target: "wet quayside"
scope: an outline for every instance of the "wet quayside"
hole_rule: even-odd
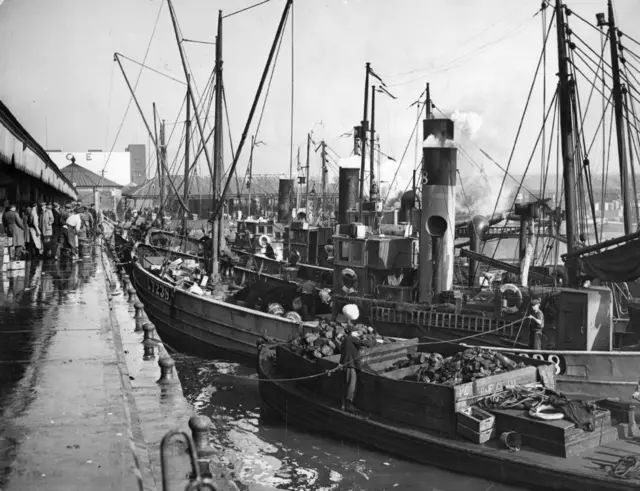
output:
[[[505,491],[521,489],[417,464],[363,448],[347,441],[338,441],[288,426],[285,421],[275,419],[262,411],[255,371],[255,366],[248,362],[220,358],[209,360],[173,353],[185,396],[199,414],[210,416],[214,423],[213,444],[221,452],[223,460],[232,465],[241,481],[268,484],[282,489],[299,491],[408,490],[435,491]]]
[[[120,384],[97,360],[108,331],[105,326],[108,311],[102,266],[96,258],[73,264],[31,260],[23,272],[9,272],[0,277],[0,487],[3,491],[34,489],[135,489],[130,450],[127,443],[125,422],[121,413]],[[415,464],[357,447],[352,444],[309,434],[261,414],[254,366],[249,362],[226,359],[206,360],[174,353],[184,394],[199,413],[211,416],[214,421],[212,441],[235,472],[238,481],[273,485],[286,490],[439,490],[444,491],[483,490],[506,491],[514,488]],[[121,322],[132,322],[123,297],[117,297],[121,308],[116,309]],[[74,481],[67,481],[71,468]]]

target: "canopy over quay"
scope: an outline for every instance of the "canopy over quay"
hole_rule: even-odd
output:
[[[25,129],[1,100],[0,102],[0,200],[7,199],[14,203],[41,200],[52,201],[66,199],[77,199],[77,194],[72,184],[50,158],[44,149]]]

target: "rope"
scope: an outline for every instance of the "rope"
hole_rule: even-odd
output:
[[[235,378],[268,382],[290,382],[308,380],[318,378],[324,376],[329,376],[335,372],[340,370],[346,366],[346,364],[339,363],[336,367],[326,371],[311,375],[299,377],[277,379],[273,378],[262,379],[258,377],[237,375],[233,374],[222,374]],[[498,328],[484,332],[474,334],[456,339],[456,343],[471,339],[498,331],[522,321],[524,319],[519,319],[511,323],[506,324]],[[423,342],[410,345],[412,346],[426,346],[446,343],[446,341],[427,341],[429,342]],[[350,361],[355,361],[369,355],[366,353],[362,353]],[[289,343],[287,341],[275,344],[270,344],[270,346],[281,346]]]
[[[637,455],[629,455],[621,458],[610,468],[609,472],[611,476],[616,478],[623,479],[628,479],[635,476],[633,476],[630,474],[635,473],[640,470],[640,456],[636,454]]]
[[[239,10],[226,15],[222,17],[224,19],[243,12],[247,11],[264,4],[272,0],[263,0],[263,1],[245,8]]]

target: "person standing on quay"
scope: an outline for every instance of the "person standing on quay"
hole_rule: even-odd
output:
[[[64,230],[66,231],[67,244],[71,250],[72,254],[72,259],[74,262],[80,260],[78,250],[78,235],[82,226],[82,221],[80,215],[76,212],[80,209],[72,210],[69,217],[66,221]]]
[[[7,212],[5,211],[2,217],[2,221],[8,236],[12,237],[15,250],[16,259],[22,257],[25,244],[24,223],[17,211],[15,205],[10,205]]]

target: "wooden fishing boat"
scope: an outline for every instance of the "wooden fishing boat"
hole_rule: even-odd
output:
[[[225,302],[222,298],[229,292],[228,286],[222,285],[211,295],[202,295],[194,294],[159,277],[150,271],[151,265],[160,265],[166,262],[167,256],[144,247],[138,247],[132,266],[132,281],[139,299],[144,305],[146,314],[166,342],[177,348],[210,357],[217,349],[245,356],[255,356],[257,352],[257,343],[266,339],[287,340],[305,330],[307,326],[280,316],[273,315]],[[182,256],[187,259],[191,256],[174,253],[173,257]]]
[[[466,392],[453,387],[402,380],[392,372],[359,371],[356,404],[358,412],[341,411],[342,373],[327,376],[328,371],[337,366],[337,360],[292,360],[292,352],[281,358],[284,348],[265,345],[260,350],[257,367],[260,393],[265,406],[290,423],[342,439],[346,439],[414,461],[510,484],[538,489],[589,491],[640,489],[638,444],[629,432],[630,427],[623,411],[603,407],[594,413],[595,431],[586,432],[567,420],[543,421],[522,416],[522,411],[503,409],[491,411],[489,417],[470,418],[471,410],[452,411],[460,404],[458,395]],[[518,451],[511,451],[502,441],[508,442],[510,438],[501,433],[517,431],[522,443]],[[369,358],[369,368],[386,366],[395,359],[388,350],[377,362]],[[498,387],[484,384],[485,398],[500,391]],[[625,478],[613,476],[622,474],[632,466]],[[484,379],[466,385],[480,384]],[[506,380],[501,388],[511,385]],[[476,402],[484,397],[474,397]]]

